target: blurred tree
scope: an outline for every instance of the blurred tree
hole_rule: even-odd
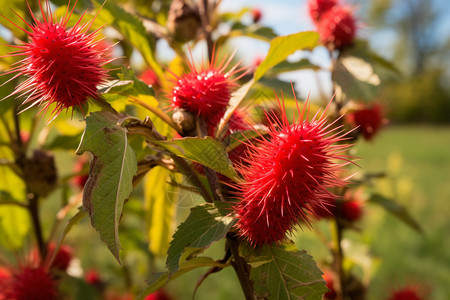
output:
[[[394,121],[405,122],[426,122],[435,123],[450,122],[450,89],[447,83],[450,76],[448,62],[445,58],[450,56],[450,36],[445,28],[449,24],[447,16],[450,10],[450,2],[445,0],[367,0],[364,4],[367,9],[368,19],[372,28],[378,31],[387,31],[395,34],[395,40],[391,54],[392,58],[403,72],[404,77],[402,82],[394,82],[383,91],[383,98],[387,103],[390,118]]]

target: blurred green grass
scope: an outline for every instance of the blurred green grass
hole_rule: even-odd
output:
[[[387,127],[372,143],[359,143],[356,148],[358,156],[363,157],[359,164],[365,172],[376,171],[385,171],[389,177],[376,183],[375,190],[394,199],[407,207],[412,215],[421,225],[424,231],[423,235],[418,234],[390,215],[374,207],[369,207],[367,226],[371,252],[380,259],[380,264],[373,274],[368,299],[385,299],[390,289],[406,284],[413,284],[431,292],[428,299],[443,300],[450,299],[450,218],[450,127],[412,126]]]

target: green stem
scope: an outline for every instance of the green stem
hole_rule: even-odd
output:
[[[29,199],[28,210],[30,214],[36,239],[37,240],[38,248],[41,259],[43,262],[45,258],[47,253],[47,249],[46,244],[43,237],[42,228],[39,216],[38,205],[38,196],[34,195],[35,194],[30,193]]]
[[[166,114],[158,108],[147,104],[136,97],[128,95],[127,95],[130,101],[131,101],[138,104],[148,110],[154,114],[174,129],[180,134],[182,134],[182,129]]]
[[[231,253],[233,257],[233,261],[231,263],[236,273],[240,283],[245,296],[246,300],[255,300],[256,298],[252,282],[250,279],[250,267],[245,260],[239,254],[239,243],[235,237],[227,236],[227,246]]]

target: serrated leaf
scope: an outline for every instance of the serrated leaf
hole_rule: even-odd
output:
[[[225,237],[230,228],[236,223],[236,220],[230,216],[223,215],[215,205],[208,203],[192,208],[189,216],[177,229],[170,244],[166,264],[170,274],[171,274],[178,270],[180,258],[186,248],[205,248],[209,246],[215,241],[217,241]],[[220,205],[220,203],[215,204]]]
[[[219,263],[208,257],[196,257],[192,259],[181,263],[179,269],[174,273],[169,275],[169,272],[157,274],[148,286],[135,300],[143,300],[147,295],[160,289],[169,282],[177,278],[186,273],[198,268],[205,267],[216,267],[223,268],[228,266],[227,264]]]
[[[167,141],[151,141],[154,143],[174,154],[199,163],[234,180],[237,180],[238,176],[235,170],[233,169],[231,161],[229,160],[224,147],[220,142],[213,138],[209,137],[202,138],[194,137],[188,137]]]
[[[392,200],[385,197],[379,194],[372,194],[369,200],[371,202],[379,205],[384,208],[384,209],[398,218],[413,229],[420,233],[424,233],[422,229],[418,222],[411,216],[405,207]]]
[[[326,287],[326,283],[322,278],[322,273],[310,255],[306,254],[306,252],[297,250],[289,251],[282,246],[267,246],[258,251],[258,255],[269,258],[270,261],[259,266],[251,269],[250,279],[254,281],[254,287],[257,298],[270,299],[296,299],[321,300],[324,293],[328,291]]]
[[[174,226],[173,221],[176,203],[174,198],[175,194],[175,187],[167,183],[167,179],[170,171],[162,167],[154,167],[147,175],[144,186],[145,192],[145,202],[144,207],[145,211],[146,229],[148,233],[149,249],[153,255],[160,256],[166,254],[168,249],[171,238],[173,234]]]
[[[135,151],[128,144],[127,133],[126,129],[117,125],[120,116],[106,111],[92,113],[86,119],[86,128],[83,134],[81,142],[77,150],[77,154],[81,154],[85,151],[91,152],[94,156],[90,166],[90,174],[83,193],[83,208],[89,212],[92,224],[99,232],[101,238],[119,261],[119,256],[120,244],[118,231],[120,218],[122,213],[124,201],[128,198],[132,190],[132,181],[133,177],[137,171],[137,163]]]
[[[229,143],[226,148],[227,153],[231,151],[237,147],[245,143],[254,138],[258,137],[263,134],[264,134],[264,132],[255,130],[244,130],[246,131],[235,132],[237,133],[232,133],[229,137]]]
[[[161,80],[164,78],[162,70],[159,63],[155,60],[151,46],[151,41],[141,21],[135,16],[127,12],[120,7],[113,1],[93,0],[99,10],[101,6],[101,10],[98,16],[98,19],[116,28],[142,55],[144,59]]]
[[[273,39],[270,43],[270,48],[268,53],[265,59],[261,63],[256,70],[254,76],[255,81],[259,80],[268,70],[278,64],[285,60],[288,56],[298,50],[311,49],[315,47],[319,39],[319,36],[317,32],[308,31],[306,32],[301,32],[285,36],[280,36]]]

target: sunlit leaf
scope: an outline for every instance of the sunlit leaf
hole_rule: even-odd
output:
[[[170,244],[166,264],[170,274],[176,271],[179,267],[179,262],[182,254],[187,247],[194,248],[204,248],[210,246],[213,242],[224,238],[229,229],[235,224],[236,220],[230,216],[223,214],[215,205],[208,203],[192,208],[189,216],[177,229]],[[215,204],[219,205],[222,203],[217,203]]]
[[[21,38],[25,37],[25,33],[17,27],[20,27],[24,29],[29,30],[28,26],[19,18],[21,17],[25,19],[27,18],[29,13],[26,7],[26,2],[21,0],[0,0],[0,4],[3,9],[1,13],[4,17],[0,16],[2,20],[1,24],[5,27],[13,32],[14,36]]]
[[[21,248],[27,235],[31,228],[30,218],[26,209],[15,205],[0,205],[0,242],[6,249],[16,250]],[[23,181],[7,167],[2,166],[0,169],[0,190],[0,199],[7,201],[21,202],[25,204],[26,195],[25,194],[25,187]]]
[[[275,66],[269,71],[270,75],[273,75],[285,72],[296,71],[305,69],[314,70],[318,70],[321,68],[320,67],[316,65],[311,63],[308,59],[301,59],[300,61],[294,62],[284,61],[280,63]]]
[[[91,152],[94,156],[90,166],[90,171],[89,178],[85,186],[83,197],[83,206],[85,210],[89,211],[92,225],[99,231],[101,238],[119,261],[119,255],[120,245],[118,232],[119,226],[119,222],[122,212],[124,202],[129,196],[132,190],[132,181],[133,177],[137,171],[137,166],[136,155],[134,151],[128,144],[127,132],[126,129],[117,125],[120,116],[104,111],[93,113],[86,118],[86,128],[79,147],[76,154],[81,154],[85,151]]]
[[[270,48],[268,53],[265,59],[261,63],[256,70],[254,76],[255,81],[259,80],[269,69],[282,62],[291,54],[298,50],[312,49],[316,46],[319,38],[319,36],[317,32],[308,31],[310,32],[301,32],[290,35],[284,36],[280,36],[273,39],[270,43]]]
[[[265,259],[260,261],[260,266],[252,268],[250,276],[254,283],[254,287],[257,298],[270,299],[296,299],[321,300],[324,293],[328,291],[325,280],[321,277],[322,273],[310,255],[304,251],[294,250],[289,250],[282,246],[267,246],[258,251],[257,256],[261,256]],[[269,260],[265,263],[264,263],[265,260]]]
[[[149,249],[154,255],[165,255],[168,249],[171,238],[173,234],[174,226],[174,219],[176,203],[175,196],[175,187],[169,184],[167,180],[170,171],[162,167],[154,167],[147,175],[144,186],[145,190],[145,204],[144,206],[146,218],[146,229],[148,233]]]

